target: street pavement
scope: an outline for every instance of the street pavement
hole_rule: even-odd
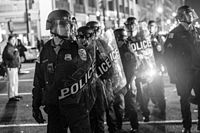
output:
[[[31,93],[33,86],[32,87],[33,81],[34,69],[35,63],[24,63],[22,66],[22,73],[18,75],[20,79],[19,84],[19,92],[23,97],[22,101],[16,102],[8,102],[7,92],[6,85],[6,79],[0,79],[0,133],[42,133],[46,132],[46,123],[42,124],[37,124],[32,117],[32,110],[31,106],[32,98]],[[150,103],[149,108],[151,112],[150,122],[146,123],[142,121],[142,117],[139,108],[138,109],[139,118],[140,122],[140,133],[178,133],[182,130],[181,119],[180,106],[179,102],[179,98],[177,95],[176,90],[174,85],[170,84],[167,75],[164,76],[165,88],[165,93],[167,106],[166,111],[166,120],[163,120],[157,117],[158,110],[154,107],[152,103]],[[197,115],[196,106],[193,104],[191,109],[192,113],[193,124],[192,131],[194,133],[198,133],[196,129],[196,123]],[[128,121],[124,121],[123,128],[126,132],[130,129],[130,125]],[[46,114],[43,112],[45,120],[47,120]],[[106,126],[106,133],[108,132]]]

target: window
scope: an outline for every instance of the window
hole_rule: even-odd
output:
[[[108,4],[108,9],[114,11],[114,8],[113,1],[109,1]]]
[[[88,3],[89,7],[95,7],[95,0],[88,0]]]
[[[76,0],[76,4],[83,5],[84,5],[84,0]]]
[[[124,8],[123,5],[121,5],[119,6],[120,12],[124,12]]]

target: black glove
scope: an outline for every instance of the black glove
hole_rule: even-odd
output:
[[[44,123],[46,120],[43,118],[41,110],[39,108],[37,109],[33,109],[33,113],[32,111],[33,115],[32,113],[34,119],[39,123]]]

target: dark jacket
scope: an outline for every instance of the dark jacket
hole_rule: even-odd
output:
[[[166,41],[164,45],[164,58],[165,64],[167,68],[170,79],[171,82],[174,83],[176,82],[177,74],[180,73],[185,73],[191,71],[192,61],[192,54],[191,47],[193,44],[193,42],[190,34],[181,24],[178,26],[169,33]]]
[[[3,51],[3,56],[2,56],[4,64],[5,62],[6,67],[11,68],[15,68],[19,67],[20,63],[19,54],[19,50],[18,52],[17,48],[15,48],[12,44],[8,43],[7,44]]]
[[[34,84],[33,82],[34,87],[32,91],[33,95],[33,107],[38,107],[42,105],[42,100],[44,105],[55,105],[59,103],[68,104],[77,104],[82,100],[87,98],[91,103],[93,99],[89,93],[87,88],[89,88],[93,85],[91,79],[88,79],[88,77],[91,77],[92,70],[88,70],[92,64],[92,58],[87,54],[87,59],[81,54],[85,54],[84,49],[81,50],[76,42],[72,41],[67,41],[59,48],[57,55],[54,49],[55,47],[51,44],[54,42],[50,39],[43,47],[41,51],[39,59],[36,64],[34,79]],[[82,95],[86,93],[87,96]],[[89,74],[86,74],[87,70]],[[90,82],[90,85],[87,84]]]

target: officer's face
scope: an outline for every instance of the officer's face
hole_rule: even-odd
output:
[[[128,32],[131,33],[132,36],[136,36],[136,35],[138,31],[138,23],[136,21],[135,23],[127,24],[126,29],[127,27]]]
[[[157,25],[155,23],[151,23],[149,26],[149,30],[151,34],[153,34],[157,32]]]
[[[57,36],[53,36],[54,43],[55,45],[59,45],[63,43],[64,40],[60,38]]]
[[[82,45],[86,47],[90,45],[91,44],[93,39],[92,40],[92,36],[87,35],[89,36],[81,35],[79,35],[77,38],[77,42]]]
[[[9,41],[11,45],[12,43],[13,47],[16,43],[16,38],[14,37],[12,37],[10,41]]]

